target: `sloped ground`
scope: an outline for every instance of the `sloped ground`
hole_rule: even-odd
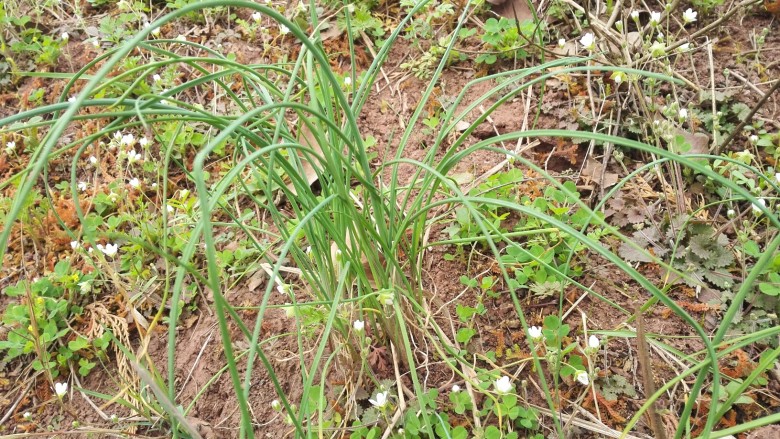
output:
[[[443,328],[453,324],[452,339],[464,324],[457,319],[457,305],[476,306],[479,301],[488,311],[470,322],[478,334],[462,347],[481,356],[491,352],[497,365],[509,366],[530,356],[529,346],[508,295],[502,280],[490,287],[496,297],[486,296],[464,286],[459,277],[477,278],[495,274],[495,259],[483,247],[467,248],[465,257],[449,258],[456,246],[432,248],[423,263],[425,288]],[[723,108],[738,114],[755,107],[776,79],[780,65],[772,61],[780,46],[776,18],[757,7],[707,33],[713,42],[711,53],[703,46],[686,62],[675,63],[675,71],[705,92],[723,93]],[[186,405],[198,398],[186,419],[205,437],[236,437],[240,417],[225,363],[210,294],[201,292],[192,296],[190,310],[180,319],[176,350],[177,402]],[[108,431],[129,433],[136,418],[131,411],[75,391],[59,405],[46,376],[30,371],[31,354],[3,364],[0,380],[3,434],[45,434],[82,429],[86,435],[110,437]],[[519,298],[531,325],[542,325],[545,317],[565,310],[572,329],[571,340],[583,339],[582,322],[586,315],[588,330],[616,331],[635,328],[631,314],[648,299],[648,293],[595,255],[582,252],[573,262],[582,268],[581,282],[628,311],[626,315],[573,287],[566,290],[561,304],[558,297],[530,292]],[[591,112],[590,78],[584,75],[555,77],[544,94],[522,95],[499,109],[473,132],[470,142],[529,127],[581,129],[581,112]],[[645,400],[642,363],[635,340],[615,337],[600,355],[604,379],[612,376],[613,389],[602,387],[596,402],[573,383],[564,384],[560,410],[567,412],[575,405],[613,429],[620,430]],[[427,84],[398,67],[419,54],[408,47],[394,49],[385,71],[359,120],[364,133],[377,139],[375,165],[396,154],[398,138]],[[590,149],[588,144],[545,138],[522,149],[522,154],[563,181],[574,181],[585,201],[593,206],[616,181],[643,164],[646,156],[630,153],[622,163],[609,159],[603,167],[600,148]],[[21,300],[6,293],[10,286],[54,270],[56,262],[72,255],[67,235],[56,217],[47,214],[44,221],[14,236],[3,264],[1,305],[5,308]],[[706,188],[697,180],[676,189],[651,176],[625,188],[607,208],[607,220],[630,234],[637,224],[655,223],[682,206],[695,209]],[[265,347],[287,398],[296,402],[302,395],[296,323],[279,308],[269,311],[262,329],[264,339],[273,339]],[[295,44],[288,39],[246,43],[220,20],[203,26],[162,29],[163,36],[187,35],[213,47],[218,43],[244,63],[295,53]],[[271,405],[277,394],[262,366],[254,371],[249,401],[258,437],[293,435],[293,429]],[[724,290],[710,284],[701,291],[681,283],[669,292],[673,299],[712,330],[721,323]],[[667,308],[657,305],[644,316],[646,333],[659,335],[685,355],[703,349],[690,328]],[[64,86],[63,79],[25,78],[4,86],[2,116],[37,105],[30,97],[43,88],[43,102],[55,102]],[[148,355],[162,377],[167,375],[167,331],[163,322],[147,334],[117,303],[99,298],[128,323],[127,336],[134,351],[140,346],[140,337],[148,337]],[[778,411],[778,376],[768,373],[765,386],[747,392],[754,402],[740,405],[720,421],[723,428]],[[72,33],[55,71],[72,73],[99,53],[75,24],[48,23],[52,30]],[[268,279],[248,273],[225,293],[232,305],[244,307],[240,315],[251,328]],[[426,387],[440,389],[442,406],[449,404],[446,393],[461,380],[436,362],[434,353],[421,346],[419,373],[426,378]],[[76,386],[112,396],[126,385],[117,380],[117,355],[111,354]],[[436,99],[445,102],[485,69],[468,59],[445,70]],[[474,184],[512,166],[496,167],[505,157],[482,152],[461,163],[456,173]],[[721,368],[733,378],[746,378],[765,346],[752,346],[736,352]],[[658,384],[679,375],[684,365],[653,349],[650,368]],[[699,220],[712,224],[728,238],[727,248],[733,245],[738,229],[723,210],[710,209],[699,213]],[[770,96],[755,116],[770,134],[780,129],[777,95]],[[421,125],[405,150],[407,158],[422,159],[435,133]],[[377,346],[370,363],[379,378],[394,379],[393,356]],[[519,370],[515,379],[529,381],[527,403],[547,407],[536,383],[537,374],[529,368]],[[27,154],[2,155],[0,171],[4,182],[26,166]],[[335,68],[346,70],[349,62],[343,35],[327,43]],[[528,178],[514,190],[533,199],[543,195],[546,184],[524,168]],[[673,433],[681,401],[663,400],[662,422]],[[51,162],[48,177],[51,185],[70,178],[69,160]],[[663,268],[653,263],[636,263],[643,274],[660,286],[666,280]],[[696,91],[687,88],[678,98],[688,106],[708,110],[710,99],[699,100]],[[63,202],[56,207],[64,225],[74,228],[73,203]],[[136,434],[151,437],[166,436],[166,424],[140,427]],[[599,437],[599,433],[576,424],[569,429],[571,437]],[[737,151],[752,148],[747,137],[740,134],[726,150]],[[431,230],[430,242],[448,239],[447,222]],[[706,132],[705,122],[693,119],[685,127],[690,134]],[[752,311],[771,311],[771,306],[748,306],[742,318],[749,322]],[[720,267],[737,282],[742,273],[736,265]],[[471,418],[452,414],[451,425],[469,425]],[[776,165],[768,148],[757,155],[769,165]],[[654,436],[643,420],[635,432]],[[716,17],[716,13],[696,23],[701,30]],[[777,231],[755,229],[756,236],[768,237]],[[371,59],[364,51],[358,63],[363,69]],[[287,300],[275,294],[270,303],[282,306]],[[754,41],[767,28],[760,52]],[[619,122],[628,126],[635,115],[628,114]],[[334,389],[343,377],[327,377]],[[771,431],[764,430],[750,437],[771,437]],[[12,323],[4,322],[4,332],[17,330]],[[430,115],[434,115],[441,103],[430,103]],[[4,186],[5,197],[13,196],[13,186]],[[542,433],[549,434],[551,425],[543,420]],[[693,418],[700,421],[706,413],[705,406]],[[73,321],[74,328],[83,331],[83,322]],[[614,252],[620,251],[620,242],[612,242]],[[597,103],[603,108],[616,103],[606,101]],[[239,339],[239,328],[231,327],[234,336]],[[144,310],[148,319],[157,309]],[[486,91],[477,87],[475,97]]]

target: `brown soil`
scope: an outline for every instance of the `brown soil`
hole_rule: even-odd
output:
[[[198,308],[182,318],[177,336],[175,355],[177,402],[186,405],[196,401],[187,418],[205,438],[236,438],[240,416],[230,375],[221,369],[226,363],[213,309],[213,298],[202,295],[196,301]],[[404,126],[417,105],[427,82],[404,74],[397,66],[409,55],[409,48],[396,47],[385,69],[391,81],[379,80],[381,91],[372,95],[359,118],[364,136],[373,135],[378,141],[376,166],[395,156]],[[755,106],[759,95],[734,77],[723,77],[724,68],[740,73],[749,83],[760,84],[777,77],[780,65],[759,74],[760,69],[744,69],[743,57],[750,46],[751,31],[771,27],[765,47],[775,54],[780,46],[776,20],[764,13],[749,14],[740,22],[728,23],[714,47],[714,74],[718,87],[734,87],[734,100]],[[489,251],[480,248],[469,262],[443,260],[451,248],[435,248],[426,253],[424,287],[433,304],[448,304],[432,316],[446,329],[449,321],[457,322],[455,304],[474,306],[476,299],[458,280],[461,275],[472,277],[490,271],[495,262]],[[76,391],[63,408],[54,403],[38,406],[43,401],[53,401],[42,376],[33,386],[37,394],[24,396],[2,432],[66,430],[76,418],[83,427],[117,428],[115,424],[101,418],[95,409]],[[543,111],[535,128],[576,128],[568,116],[588,97],[575,95],[574,104],[560,105],[573,99],[567,86],[559,84],[547,91],[541,104],[535,95],[527,108],[523,99],[517,98],[497,110],[469,137],[466,146],[499,133],[521,130],[525,111],[531,111],[529,124],[539,103]],[[279,309],[270,309],[263,318],[262,339],[279,336],[263,347],[286,395],[293,403],[302,396],[300,364],[296,324]],[[487,313],[474,319],[478,334],[466,349],[479,353],[518,346],[520,355],[531,355],[509,294],[502,294],[498,299],[486,299]],[[596,256],[585,256],[586,271],[580,281],[632,313],[650,296],[618,270]],[[630,417],[645,400],[637,366],[635,342],[615,338],[604,353],[606,369],[636,384],[638,397],[623,399],[609,410],[604,422],[620,430],[619,416]],[[255,422],[255,434],[259,437],[292,437],[294,431],[270,405],[279,397],[262,364],[256,360],[248,400]],[[525,156],[552,172],[577,181],[586,159],[587,144],[562,143],[551,139],[540,139],[540,145],[524,152]],[[582,320],[585,314],[589,330],[623,330],[630,316],[592,296],[581,300],[565,322],[572,326],[572,340],[583,339]],[[49,103],[62,88],[63,82],[29,78],[0,97],[0,118],[32,105],[26,100],[31,90],[45,85]],[[688,325],[658,304],[645,317],[648,333],[670,336],[694,336]],[[446,70],[434,97],[440,101],[456,96],[473,77],[474,71],[460,66]],[[0,390],[8,399],[0,398],[0,417],[20,395],[20,364],[11,361],[0,374]],[[226,293],[227,300],[234,306],[259,307],[266,285],[249,279]],[[88,390],[113,395],[120,389],[110,358],[105,367],[97,367],[81,384]],[[540,325],[544,316],[558,314],[559,302],[527,296],[519,298],[529,325]],[[477,152],[459,164],[453,173],[469,173],[478,178],[505,158],[492,152]],[[161,376],[167,376],[168,333],[163,327],[151,336],[147,354]],[[445,391],[460,380],[448,368],[436,364],[418,371],[425,378],[427,387]],[[402,156],[423,161],[434,138],[420,123]],[[92,53],[74,38],[65,49],[65,63],[56,70],[73,72],[91,58]],[[227,39],[223,45],[245,62],[256,62],[268,54],[237,39]],[[693,68],[679,70],[686,78],[698,73],[701,84],[707,84],[710,66],[704,49],[696,55]],[[662,383],[681,372],[669,362],[652,353],[656,382]],[[529,368],[516,378],[529,380],[529,401],[540,406],[547,406],[538,392],[538,376]],[[780,109],[775,95],[758,115],[768,124],[778,127]],[[19,258],[7,257],[14,264],[3,264],[2,288],[12,285],[20,278],[19,271],[6,267],[18,266]],[[665,339],[684,353],[698,352],[703,346],[694,339]],[[572,288],[566,291],[563,309],[568,311],[583,292]],[[28,429],[20,414],[34,406],[37,429]],[[471,90],[461,107],[487,91],[493,84],[484,83]],[[662,270],[646,264],[641,272],[660,285]],[[671,293],[679,302],[696,302],[685,288],[674,288]],[[241,311],[241,316],[250,331],[258,317],[254,311]],[[407,183],[416,169],[402,166],[400,183]],[[689,311],[696,317],[717,316],[716,310]],[[447,235],[435,227],[429,240],[447,239]],[[272,291],[271,304],[280,306],[286,301]],[[0,310],[13,301],[8,296],[0,294]],[[236,326],[230,328],[233,340],[244,340]],[[121,418],[130,414],[113,405],[106,413],[114,410]],[[334,57],[336,67],[344,66],[344,57]],[[160,433],[152,430],[139,433],[158,438]],[[571,437],[589,437],[585,432],[572,432]],[[465,118],[470,121],[480,116],[476,110]],[[680,97],[682,101],[695,100],[693,95]],[[575,400],[576,390],[563,397]],[[639,431],[651,434],[643,423]],[[671,408],[680,402],[665,401]],[[245,362],[239,362],[240,371],[245,370]],[[438,104],[431,103],[431,113]],[[103,402],[93,397],[95,405]]]

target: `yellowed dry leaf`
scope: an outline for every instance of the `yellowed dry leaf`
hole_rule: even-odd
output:
[[[298,141],[304,146],[311,148],[317,155],[322,155],[322,150],[315,137],[307,125],[302,123],[299,129]],[[299,153],[299,155],[303,169],[303,174],[306,179],[309,186],[318,180],[318,175],[313,165]],[[297,192],[291,181],[287,186],[295,196]]]
[[[486,0],[490,3],[494,5],[493,10],[498,14],[509,19],[516,19],[520,22],[527,20],[533,19],[533,14],[526,0]]]

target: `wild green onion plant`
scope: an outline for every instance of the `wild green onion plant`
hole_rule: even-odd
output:
[[[646,308],[659,301],[674,311],[697,333],[706,349],[687,359],[698,378],[685,405],[676,437],[690,434],[692,410],[706,380],[712,403],[702,437],[718,437],[778,421],[779,415],[770,415],[726,432],[712,432],[718,420],[735,401],[733,394],[723,402],[718,361],[730,348],[777,334],[773,331],[726,342],[726,323],[713,338],[663,291],[586,232],[589,226],[608,227],[593,210],[577,199],[576,206],[591,216],[586,227],[578,229],[528,205],[466,194],[450,176],[458,164],[475,152],[490,151],[536,171],[561,192],[572,192],[551,175],[501,145],[521,139],[550,136],[605,142],[653,154],[661,161],[674,161],[705,176],[755,204],[755,196],[696,161],[711,156],[683,156],[639,142],[595,133],[554,130],[535,130],[507,133],[469,145],[468,136],[499,107],[528,88],[543,85],[552,75],[592,70],[583,58],[567,58],[474,80],[468,84],[441,118],[443,129],[422,161],[405,158],[404,151],[445,64],[438,66],[402,136],[396,156],[373,169],[357,120],[392,46],[405,24],[426,2],[420,2],[393,32],[360,82],[353,66],[346,94],[343,83],[331,69],[319,41],[316,8],[309,7],[314,32],[309,36],[275,10],[243,0],[214,0],[190,4],[157,20],[130,40],[75,73],[60,103],[37,108],[0,120],[0,133],[28,131],[40,127],[49,130],[32,154],[30,165],[12,183],[20,186],[0,237],[0,257],[6,253],[7,243],[27,197],[53,159],[73,152],[71,191],[75,200],[78,167],[85,150],[119,130],[145,129],[161,141],[164,168],[175,162],[177,135],[193,127],[215,133],[197,152],[189,177],[197,192],[197,222],[186,245],[175,255],[164,245],[141,243],[127,235],[110,235],[142,246],[177,267],[175,280],[162,299],[169,307],[167,390],[154,393],[167,412],[174,437],[193,430],[179,411],[175,387],[176,323],[182,311],[185,279],[195,279],[212,294],[229,373],[241,414],[240,437],[254,437],[253,420],[248,403],[250,384],[258,359],[277,389],[280,402],[299,438],[325,433],[324,391],[329,373],[339,372],[356,381],[379,383],[365,368],[351,374],[352,365],[363,361],[353,320],[368,321],[375,330],[375,340],[398,353],[400,365],[410,375],[416,399],[422,400],[427,391],[419,375],[415,347],[423,336],[453,372],[470,381],[460,368],[471,365],[434,319],[427,318],[429,305],[422,274],[423,252],[430,246],[423,237],[434,219],[465,207],[480,232],[475,239],[488,247],[498,262],[524,331],[529,327],[498,244],[514,247],[578,287],[588,291],[568,274],[535,257],[486,219],[479,206],[493,206],[540,220],[544,225],[581,242],[589,251],[611,262],[646,291]],[[146,40],[151,31],[188,14],[217,7],[250,8],[288,28],[301,47],[299,56],[290,64],[241,65],[202,45],[176,40]],[[267,263],[269,277],[253,328],[247,327],[226,297],[215,236],[221,226],[240,230],[250,238]],[[283,293],[302,330],[302,315],[317,309],[322,327],[315,346],[298,330],[299,357],[303,394],[299,401],[289,401],[266,353],[261,331],[272,294]],[[249,202],[268,214],[277,245],[265,245],[231,205]],[[150,92],[147,81],[156,72],[180,66],[192,72],[189,80],[158,94]],[[727,312],[727,318],[739,310],[751,285],[780,244],[777,237],[751,271]],[[553,395],[560,382],[549,381],[535,352],[533,360],[559,436],[565,435]],[[227,103],[222,111],[176,98],[206,86]],[[98,119],[111,121],[101,130],[67,144],[60,143],[73,124]],[[467,114],[482,105],[488,108],[442,152],[444,143]],[[231,168],[218,177],[207,172],[227,144],[234,154]],[[291,258],[300,270],[300,277],[287,286],[279,273]],[[112,75],[127,55],[138,50],[147,61]],[[476,99],[465,103],[468,91],[485,80],[497,85]],[[423,432],[431,438],[439,420],[420,409]],[[227,325],[234,323],[250,348],[240,353]],[[650,404],[671,386],[667,383],[634,416],[625,431],[629,432]],[[76,81],[87,81],[72,103],[63,101]],[[410,181],[400,182],[399,169],[411,165],[416,171]],[[197,251],[205,253],[206,273],[201,273],[193,263]],[[178,56],[173,50],[178,44],[206,55]],[[772,366],[780,351],[759,365],[761,372]],[[643,75],[638,71],[601,66],[597,69]],[[453,35],[462,27],[471,7],[465,7]],[[327,428],[349,429],[352,423],[347,419]],[[446,61],[457,39],[452,38],[442,59]],[[311,171],[316,173],[319,191],[310,186]],[[762,207],[772,225],[780,226],[778,219]],[[231,84],[237,76],[243,85],[237,93]],[[168,197],[165,177],[160,185],[163,199]],[[593,296],[619,308],[592,290]],[[79,218],[86,218],[76,203]]]

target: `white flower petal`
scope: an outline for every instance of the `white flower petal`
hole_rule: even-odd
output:
[[[508,393],[512,391],[513,386],[511,382],[510,377],[506,376],[502,376],[502,377],[495,381],[494,385],[498,393],[504,394]]]
[[[595,50],[595,38],[594,34],[589,32],[589,33],[584,34],[580,40],[580,42],[585,49],[591,51]]]
[[[61,398],[67,394],[68,384],[65,382],[58,382],[54,384],[54,389],[57,396]]]
[[[650,14],[650,24],[654,26],[658,25],[660,23],[661,17],[661,13],[659,12],[655,12],[651,11]]]
[[[759,214],[763,213],[761,209],[762,207],[766,209],[766,200],[762,198],[757,199],[758,203],[759,204],[752,204],[752,209],[754,214]]]
[[[382,408],[386,406],[388,402],[388,395],[389,391],[384,391],[386,392],[381,392],[376,395],[376,399],[369,399],[369,402],[374,406],[378,408]]]
[[[118,244],[111,244],[109,243],[104,246],[100,244],[97,244],[97,248],[103,253],[107,256],[111,257],[115,256],[118,252]]]
[[[693,23],[693,22],[697,21],[697,17],[698,13],[690,8],[687,9],[687,10],[683,12],[683,20],[685,24]]]

